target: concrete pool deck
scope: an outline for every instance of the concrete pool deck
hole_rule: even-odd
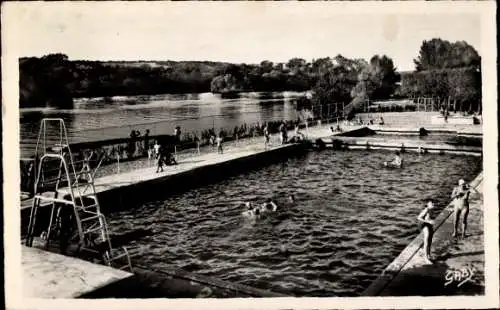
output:
[[[368,137],[342,137],[338,136],[324,139],[323,140],[327,146],[332,145],[334,140],[341,141],[351,149],[367,149],[368,147],[371,149],[379,149],[400,150],[403,145],[406,151],[418,151],[420,147],[424,149],[429,153],[445,153],[460,154],[480,156],[482,155],[482,147],[478,146],[458,145],[452,145],[437,141],[432,141],[409,139],[402,139],[394,141],[389,138],[383,137],[383,135],[375,135]]]
[[[82,260],[29,247],[22,246],[22,263],[23,295],[29,298],[75,298],[121,280],[129,278],[134,274],[101,265],[95,264]]]
[[[22,295],[26,298],[58,299],[63,298],[187,298],[214,297],[286,297],[284,295],[265,290],[258,289],[235,283],[228,282],[171,268],[165,268],[161,272],[135,267],[133,273],[123,271],[77,258],[59,254],[32,247],[21,246],[21,258],[23,289]]]
[[[465,239],[452,239],[453,225],[452,211],[446,207],[435,220],[435,231],[431,252],[435,260],[434,264],[429,265],[424,262],[423,249],[423,237],[421,232],[364,292],[362,296],[427,296],[450,295],[479,295],[484,294],[485,285],[484,280],[484,240],[482,187],[483,183],[483,173],[480,173],[471,184],[481,195],[475,193],[470,196],[470,211],[468,219],[468,231]],[[459,273],[463,274],[460,280],[452,280]]]

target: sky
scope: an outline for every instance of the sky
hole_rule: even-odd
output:
[[[50,53],[64,53],[74,60],[207,60],[240,63],[258,63],[262,61],[285,62],[294,57],[299,57],[310,61],[315,58],[332,57],[340,54],[346,57],[370,59],[374,54],[385,54],[393,59],[397,68],[402,71],[414,69],[413,59],[417,57],[422,41],[438,37],[450,41],[465,40],[481,53],[481,28],[480,15],[473,10],[464,9],[456,11],[444,9],[429,10],[421,6],[407,7],[403,10],[352,7],[339,4],[329,5],[270,4],[261,2],[224,4],[208,3],[182,4],[178,3],[135,4],[129,3],[81,4],[55,3],[3,6],[3,13],[12,17],[5,27],[15,32],[18,56],[40,56]]]

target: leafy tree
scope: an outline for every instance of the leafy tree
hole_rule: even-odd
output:
[[[381,56],[375,54],[370,61],[369,71],[368,78],[369,82],[368,83],[371,90],[368,94],[371,99],[385,99],[390,97],[394,92],[396,85],[400,80],[400,76],[397,72],[392,60],[385,55]]]
[[[481,59],[479,55],[475,49],[464,41],[460,41],[453,43],[437,38],[431,39],[433,40],[423,42],[420,48],[419,55],[414,61],[417,71],[421,71],[435,69],[469,67],[480,67]]]

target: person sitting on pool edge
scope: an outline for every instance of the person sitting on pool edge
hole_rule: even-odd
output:
[[[164,160],[164,164],[167,165],[176,165],[178,164],[175,158],[174,154],[173,154],[169,151],[165,151]]]
[[[424,252],[424,256],[426,263],[431,264],[433,263],[431,259],[431,248],[432,240],[434,232],[434,222],[431,218],[431,212],[434,208],[433,200],[429,200],[425,208],[421,212],[418,216],[417,219],[421,228],[423,232],[424,238],[424,243],[423,248]]]
[[[402,168],[403,166],[403,160],[401,156],[399,151],[396,151],[395,154],[395,156],[391,162],[384,162],[384,166],[389,167],[393,167]]]

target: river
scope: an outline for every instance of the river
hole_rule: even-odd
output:
[[[73,143],[128,137],[132,130],[138,130],[143,134],[147,128],[151,131],[151,135],[162,134],[172,134],[175,126],[181,126],[183,132],[199,132],[204,129],[211,128],[218,130],[222,128],[232,129],[244,123],[251,123],[285,119],[290,120],[298,118],[293,100],[302,94],[295,92],[275,92],[273,93],[242,93],[239,98],[231,99],[223,99],[220,95],[210,93],[173,95],[168,94],[149,96],[134,96],[103,98],[82,98],[76,99],[74,108],[67,110],[47,108],[32,108],[20,109],[20,126],[21,156],[29,156],[34,147],[40,126],[41,119],[49,117],[64,119],[68,132],[69,143]],[[58,134],[55,127],[49,127],[47,136],[52,137]]]

